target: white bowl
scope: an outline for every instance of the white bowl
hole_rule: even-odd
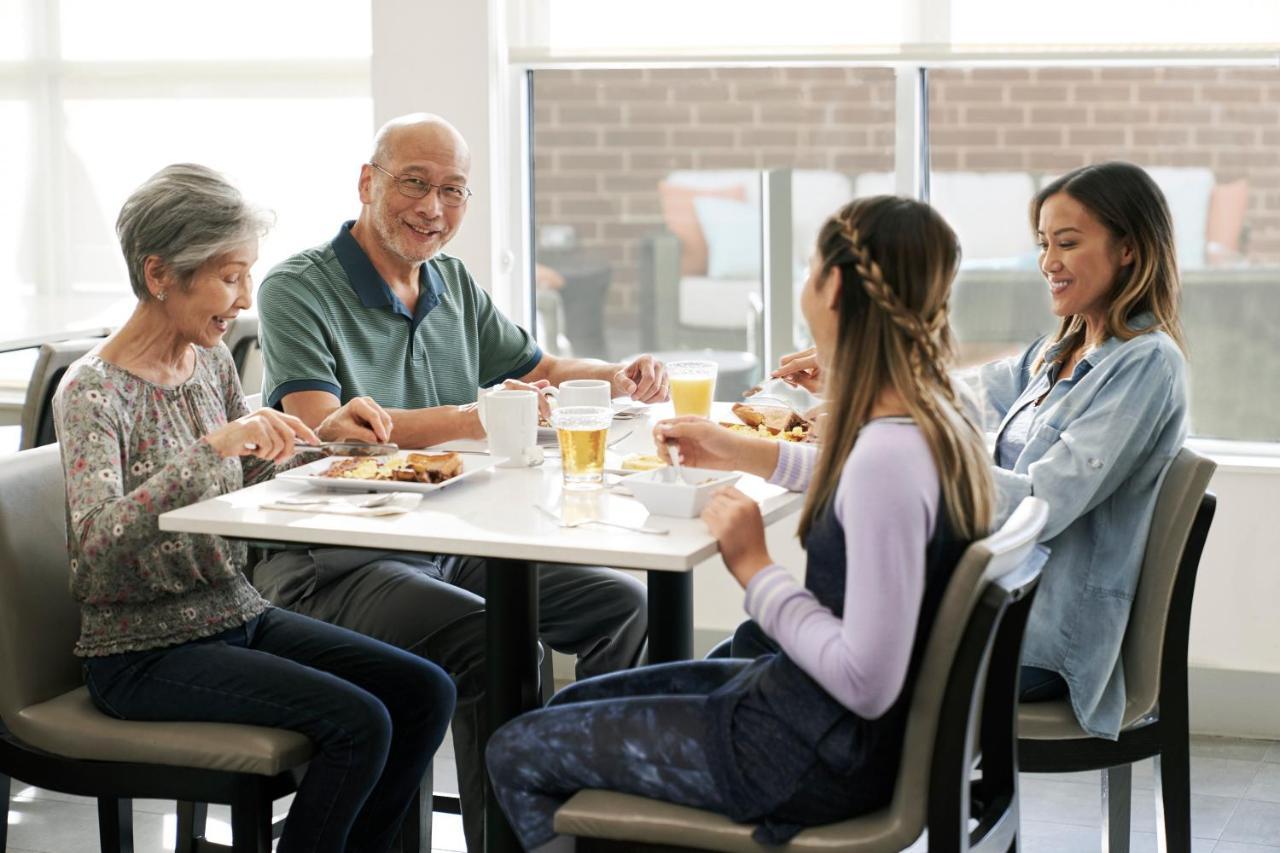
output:
[[[693,518],[699,516],[712,496],[718,489],[732,485],[740,479],[741,473],[707,469],[683,467],[681,471],[681,477],[672,482],[666,482],[666,477],[671,476],[671,469],[665,468],[637,473],[624,478],[621,482],[653,515]]]

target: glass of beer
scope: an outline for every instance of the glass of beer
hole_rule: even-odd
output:
[[[557,431],[562,456],[564,487],[570,490],[592,490],[602,488],[608,430],[612,422],[613,412],[609,407],[571,406],[558,408],[551,413],[551,424]]]
[[[675,416],[690,415],[710,418],[717,373],[717,363],[713,361],[675,361],[666,364],[670,385],[670,390]]]

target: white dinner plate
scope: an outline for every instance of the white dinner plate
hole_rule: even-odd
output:
[[[305,484],[309,486],[342,491],[369,492],[410,492],[426,494],[445,488],[474,474],[491,468],[502,460],[488,455],[462,454],[463,472],[456,477],[437,484],[390,480],[382,481],[348,478],[331,478],[320,476],[339,457],[331,457],[315,461],[277,475],[276,479]]]

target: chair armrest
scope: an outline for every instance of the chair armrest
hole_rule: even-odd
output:
[[[640,238],[638,274],[640,321],[642,349],[649,352],[671,348],[679,320],[680,242],[673,234],[664,231]]]

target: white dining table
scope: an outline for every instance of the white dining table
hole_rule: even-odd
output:
[[[701,520],[651,516],[637,500],[608,488],[588,493],[564,491],[557,449],[551,446],[541,467],[490,468],[423,496],[418,506],[400,515],[369,517],[263,508],[267,504],[317,491],[312,485],[276,479],[163,514],[159,520],[160,530],[217,535],[265,543],[339,546],[489,557],[486,587],[489,732],[522,712],[538,707],[536,563],[595,565],[647,571],[650,663],[687,659],[692,655],[692,569],[718,553],[718,546]],[[653,453],[652,424],[672,411],[666,403],[630,420],[614,421],[608,464],[617,465],[629,453]],[[804,498],[746,474],[736,487],[759,502],[766,526],[798,511]],[[487,807],[486,850],[520,849],[492,796]],[[667,528],[668,534],[656,535],[593,524],[565,528],[539,506],[570,520],[596,517],[628,524]],[[713,418],[735,421],[726,404],[716,404]],[[480,452],[483,444],[463,442],[444,446]]]

